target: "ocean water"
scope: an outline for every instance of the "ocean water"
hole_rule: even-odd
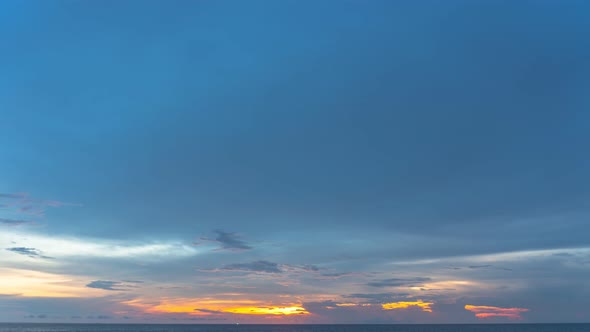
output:
[[[590,332],[590,324],[485,324],[463,325],[160,325],[110,324],[0,324],[0,332]]]

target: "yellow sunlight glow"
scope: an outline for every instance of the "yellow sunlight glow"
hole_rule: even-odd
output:
[[[0,294],[12,294],[25,297],[76,297],[99,296],[100,290],[86,288],[83,283],[76,282],[72,277],[55,274],[36,271],[19,269],[0,268]]]
[[[427,312],[432,312],[432,308],[430,306],[434,303],[430,302],[424,302],[421,300],[417,300],[419,301],[409,301],[395,302],[382,304],[382,308],[385,310],[408,309],[407,308],[413,307],[417,307],[421,308],[422,311]]]
[[[310,314],[307,310],[300,306],[293,306],[289,307],[251,307],[229,308],[220,311],[237,314],[260,315],[291,315]]]

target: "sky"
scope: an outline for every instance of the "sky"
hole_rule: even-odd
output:
[[[590,322],[590,63],[590,3],[586,1],[419,0],[142,1],[6,0],[0,2],[0,322],[227,323],[481,323]]]

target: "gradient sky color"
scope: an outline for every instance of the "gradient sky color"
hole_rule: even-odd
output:
[[[3,0],[0,9],[0,322],[264,323],[407,323],[590,322],[590,3],[586,1],[517,1],[343,0],[299,1]]]

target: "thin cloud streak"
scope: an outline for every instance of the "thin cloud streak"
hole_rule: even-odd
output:
[[[0,224],[2,224],[10,226],[16,226],[33,223],[33,221],[29,221],[25,220],[14,219],[0,218]]]
[[[34,248],[20,247],[14,247],[10,248],[6,248],[6,250],[12,252],[29,257],[34,258],[52,259],[52,257],[47,256],[43,255],[42,251],[38,249]]]
[[[474,313],[477,318],[485,319],[489,318],[498,317],[506,317],[506,318],[519,320],[523,318],[521,314],[530,310],[526,308],[506,308],[491,306],[465,305],[464,309]]]

